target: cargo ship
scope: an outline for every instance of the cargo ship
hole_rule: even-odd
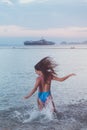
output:
[[[55,43],[51,41],[48,41],[44,39],[40,39],[42,40],[34,41],[26,41],[25,40],[24,45],[54,45]]]

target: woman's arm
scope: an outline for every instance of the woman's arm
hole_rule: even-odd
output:
[[[77,74],[72,73],[68,75],[60,78],[60,77],[53,76],[53,80],[60,81],[61,82],[67,79],[72,76],[75,76]]]
[[[39,86],[40,82],[40,79],[38,78],[37,77],[36,82],[33,89],[31,91],[28,95],[24,97],[26,99],[32,96],[36,91]]]

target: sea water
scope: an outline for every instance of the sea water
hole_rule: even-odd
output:
[[[68,48],[61,48],[53,46],[46,46],[40,47],[41,46],[34,47],[36,46],[32,47],[6,47],[0,48],[0,130],[54,130],[87,130],[87,77],[87,51],[86,47],[84,48],[78,48],[74,49]],[[53,114],[50,110],[51,104],[45,109],[42,110],[44,111],[39,111],[37,105],[37,92],[30,98],[26,100],[25,101],[24,96],[28,94],[28,92],[30,92],[34,86],[35,80],[37,76],[35,73],[34,66],[37,62],[47,56],[51,56],[55,60],[58,65],[59,66],[55,69],[59,77],[65,76],[66,75],[70,73],[74,73],[77,75],[70,78],[63,82],[52,81],[51,88],[53,98],[56,108],[59,113],[57,114]]]

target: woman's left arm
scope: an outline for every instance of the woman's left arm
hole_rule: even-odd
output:
[[[54,80],[62,82],[63,81],[67,79],[72,76],[75,76],[77,74],[72,73],[68,75],[60,78],[61,77],[58,77],[54,76],[53,79]]]

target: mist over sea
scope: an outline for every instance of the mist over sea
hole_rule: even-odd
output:
[[[54,130],[87,130],[87,77],[87,46],[66,46],[68,47],[62,46],[57,46],[53,45],[55,46],[31,46],[9,47],[0,47],[0,130]],[[56,62],[57,64],[58,62],[58,67],[56,68],[57,74],[61,77],[70,73],[76,73],[76,76],[70,78],[65,81],[60,83],[61,82],[54,81],[52,82],[51,89],[54,101],[57,109],[59,113],[58,115],[54,114],[51,113],[50,109],[50,105],[45,109],[42,112],[38,111],[37,104],[37,92],[29,99],[24,101],[23,97],[33,88],[37,75],[35,74],[34,65],[41,59],[46,56],[50,56],[53,57]]]

